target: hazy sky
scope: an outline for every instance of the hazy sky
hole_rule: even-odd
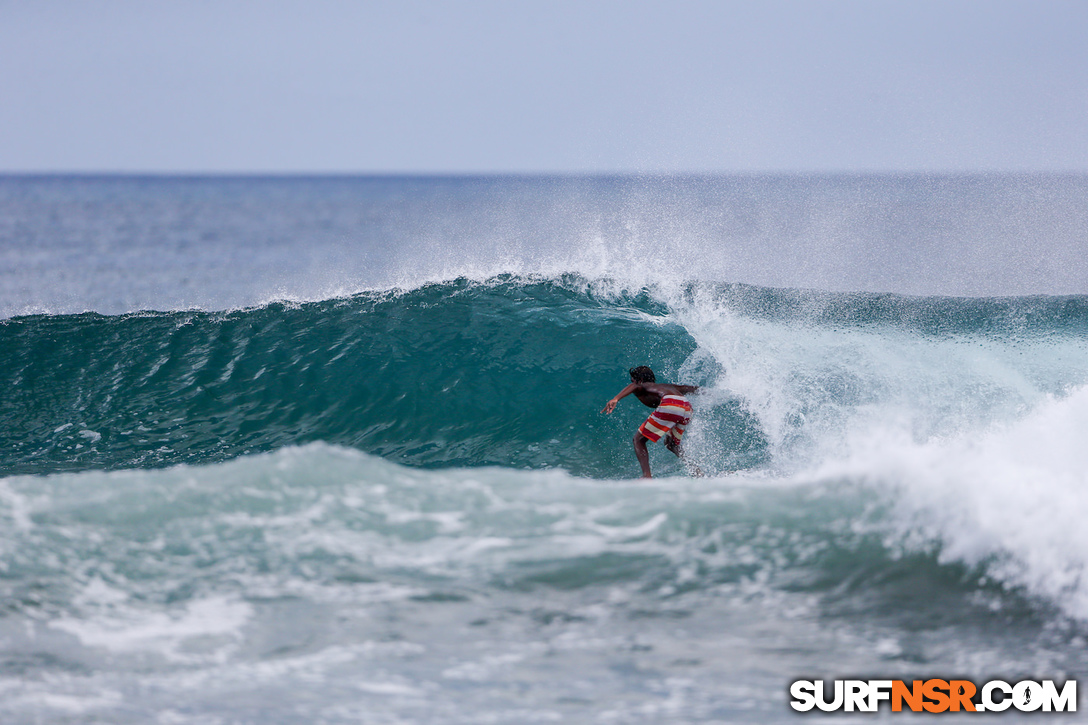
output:
[[[0,0],[0,171],[359,172],[873,171],[1054,170],[1088,171],[1088,0],[915,0],[706,2],[482,1],[339,2],[322,0]]]

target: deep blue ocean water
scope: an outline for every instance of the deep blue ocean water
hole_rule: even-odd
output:
[[[224,178],[0,176],[0,723],[681,723],[793,721],[787,686],[797,678],[1082,679],[1088,672],[1088,266],[1088,176],[728,176],[716,177]],[[707,478],[697,478],[658,445],[650,451],[656,479],[641,482],[629,439],[649,410],[630,397],[609,417],[599,412],[637,364],[650,364],[662,379],[701,386],[684,446]]]

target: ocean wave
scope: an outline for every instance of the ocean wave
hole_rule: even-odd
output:
[[[221,463],[154,470],[74,473],[0,479],[1,542],[9,607],[32,609],[80,636],[122,648],[175,637],[185,617],[164,619],[169,631],[140,635],[155,628],[142,608],[211,601],[241,602],[299,596],[318,602],[371,601],[376,597],[429,601],[439,596],[456,601],[495,591],[574,590],[618,585],[660,601],[696,592],[743,598],[780,591],[815,597],[828,612],[856,610],[894,620],[954,615],[966,621],[1029,616],[1038,603],[1086,620],[1084,560],[1074,522],[1088,512],[1088,498],[1068,481],[1034,480],[1035,490],[1015,496],[1012,484],[996,483],[990,505],[983,500],[984,483],[958,479],[958,464],[933,466],[928,484],[920,478],[888,478],[888,462],[784,479],[751,474],[705,479],[663,478],[652,481],[604,481],[576,477],[562,471],[520,471],[503,468],[425,470],[402,466],[350,449],[315,444]],[[124,639],[107,637],[125,622],[145,622]]]
[[[653,359],[666,372],[675,371],[694,347],[676,324],[659,324],[666,309],[644,293],[610,302],[569,284],[515,280],[478,284],[462,280],[400,293],[374,293],[316,303],[280,304],[225,313],[179,312],[105,316],[94,314],[19,318],[0,324],[3,385],[11,392],[0,405],[0,428],[6,441],[0,459],[6,473],[161,465],[218,460],[315,440],[357,447],[392,459],[422,465],[565,466],[602,475],[613,464],[598,443],[614,425],[595,414],[616,388],[622,387],[630,359]]]
[[[914,550],[928,546],[939,553],[938,560],[978,568],[1006,586],[1020,588],[1083,619],[1088,619],[1088,538],[1083,522],[1088,513],[1088,449],[1083,444],[1083,435],[1088,426],[1088,387],[1080,387],[1061,397],[1050,397],[1019,419],[996,425],[982,432],[917,441],[887,428],[854,433],[849,455],[823,466],[820,476],[861,482],[884,493],[891,509],[889,537]]]
[[[626,368],[649,363],[662,377],[703,386],[689,440],[693,455],[711,472],[757,468],[798,470],[838,456],[852,432],[873,426],[901,428],[920,441],[1016,419],[1045,399],[1088,382],[1088,297],[966,299],[837,294],[691,282],[643,287],[573,275],[550,278],[497,277],[481,282],[463,279],[407,290],[374,292],[312,303],[280,303],[229,312],[150,312],[112,316],[94,314],[25,317],[0,322],[0,382],[9,393],[0,404],[0,474],[205,463],[315,441],[352,447],[399,462],[430,467],[496,465],[520,468],[561,467],[579,475],[615,478],[631,468],[628,438],[644,412],[626,403],[614,416],[599,416],[601,405],[626,383]],[[654,465],[665,474],[682,470],[666,456]]]

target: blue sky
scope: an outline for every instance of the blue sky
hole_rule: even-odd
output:
[[[1081,0],[981,0],[698,2],[482,2],[355,2],[272,0],[109,1],[0,0],[0,171],[480,173],[484,172],[1075,171],[1088,173],[1088,3]]]

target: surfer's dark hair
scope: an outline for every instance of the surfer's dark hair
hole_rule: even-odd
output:
[[[651,368],[647,366],[640,366],[629,369],[629,374],[634,382],[645,383],[652,383],[656,382],[655,376]]]

